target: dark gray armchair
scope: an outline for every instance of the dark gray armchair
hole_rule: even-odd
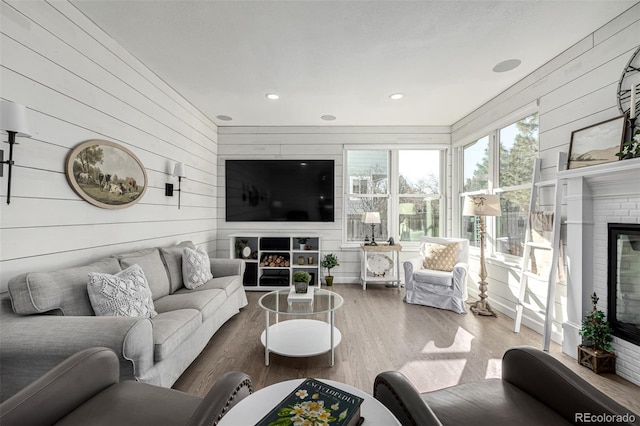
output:
[[[31,384],[0,404],[0,422],[3,426],[24,425],[103,425],[107,426],[146,425],[183,425],[196,426],[217,424],[228,410],[245,397],[252,393],[251,379],[244,373],[232,371],[222,376],[203,399],[175,390],[133,381],[119,381],[119,361],[115,353],[108,348],[88,348],[68,358]]]
[[[517,347],[509,350],[504,354],[502,362],[502,379],[491,379],[459,385],[432,392],[420,394],[404,375],[396,371],[383,372],[376,377],[374,384],[374,397],[383,403],[403,425],[503,425],[612,424],[640,425],[640,417],[600,392],[547,353],[528,347]]]

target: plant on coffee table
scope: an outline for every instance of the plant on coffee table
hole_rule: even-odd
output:
[[[305,271],[296,271],[293,275],[293,280],[295,288],[295,293],[306,293],[308,288],[309,283],[311,279],[311,275]]]

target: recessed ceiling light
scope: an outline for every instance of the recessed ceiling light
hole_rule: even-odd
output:
[[[332,115],[325,115],[321,116],[321,119],[327,121],[331,121],[336,120],[336,117]]]
[[[403,98],[403,94],[401,93],[394,93],[389,96],[390,99],[394,100],[398,100]]]
[[[231,121],[232,119],[232,117],[225,115],[217,115],[216,118],[222,121]]]
[[[516,68],[521,64],[521,60],[517,59],[508,59],[497,64],[493,67],[493,71],[497,73],[510,71]]]
[[[268,99],[273,100],[277,100],[281,97],[278,94],[274,93],[269,93],[265,95]]]

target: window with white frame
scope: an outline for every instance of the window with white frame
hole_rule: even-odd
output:
[[[465,195],[491,192],[500,194],[501,210],[502,216],[496,218],[495,227],[488,227],[494,240],[496,252],[508,255],[522,256],[533,173],[533,166],[538,154],[538,114],[534,113],[505,127],[500,128],[462,148],[462,181],[460,197],[460,205],[462,206]],[[469,239],[472,246],[479,246],[479,239],[476,218],[460,216],[461,236]]]
[[[375,239],[379,241],[387,240],[391,235],[396,240],[408,242],[417,241],[424,235],[440,236],[440,215],[442,199],[440,185],[442,180],[440,166],[442,150],[405,150],[351,149],[346,151],[346,157],[345,234],[344,239],[346,243],[359,243],[371,238],[372,226],[362,223],[365,212],[380,212],[381,223],[375,226]]]

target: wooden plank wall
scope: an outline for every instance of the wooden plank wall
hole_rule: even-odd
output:
[[[342,245],[344,173],[344,150],[346,145],[358,145],[370,147],[391,147],[401,145],[405,148],[450,145],[450,128],[446,126],[405,127],[252,127],[220,127],[219,132],[218,181],[218,211],[217,218],[218,241],[217,252],[220,257],[229,257],[229,234],[240,232],[269,233],[285,232],[294,233],[301,231],[322,235],[322,253],[334,252],[340,258],[340,266],[332,270],[336,283],[352,283],[359,282],[360,266],[359,249],[349,248]],[[224,164],[226,159],[333,159],[335,163],[335,189],[336,199],[335,222],[331,223],[247,223],[227,223],[224,218],[225,192],[224,188],[225,178]],[[416,254],[404,249],[403,259]],[[450,186],[450,178],[445,179]],[[447,168],[449,177],[451,168]]]
[[[540,133],[540,155],[542,159],[542,180],[554,179],[558,151],[568,152],[572,131],[621,115],[617,106],[617,85],[624,67],[640,43],[640,2],[623,14],[591,34],[508,89],[474,112],[453,125],[452,142],[456,147],[470,142],[469,138],[474,137],[477,131],[488,126],[531,102],[539,101]],[[513,316],[518,292],[519,268],[496,259],[489,259],[487,263],[490,283],[488,293],[493,306],[508,315]],[[527,294],[523,324],[541,332],[543,317],[539,311],[544,311],[546,303],[546,285],[532,283]],[[557,287],[555,305],[554,340],[561,341],[562,322],[566,320],[566,285],[562,284]],[[549,208],[552,201],[553,193],[542,193],[543,207]],[[477,286],[472,284],[470,294],[477,294]],[[477,273],[477,254],[473,273]],[[567,232],[563,225],[563,236]]]
[[[14,153],[14,168],[11,205],[5,204],[7,177],[0,178],[0,291],[5,291],[9,279],[22,272],[52,270],[81,264],[120,252],[173,243],[189,239],[215,255],[217,129],[215,125],[68,2],[20,1],[2,1],[0,35],[0,98],[26,105],[32,138],[19,140]],[[66,157],[73,147],[88,139],[106,139],[122,144],[137,155],[145,167],[148,175],[148,187],[143,199],[132,207],[116,210],[99,209],[78,197],[67,183],[64,172]],[[187,165],[187,179],[183,180],[182,208],[177,210],[177,198],[164,197],[164,183],[178,183],[172,175],[173,164],[179,160]]]

